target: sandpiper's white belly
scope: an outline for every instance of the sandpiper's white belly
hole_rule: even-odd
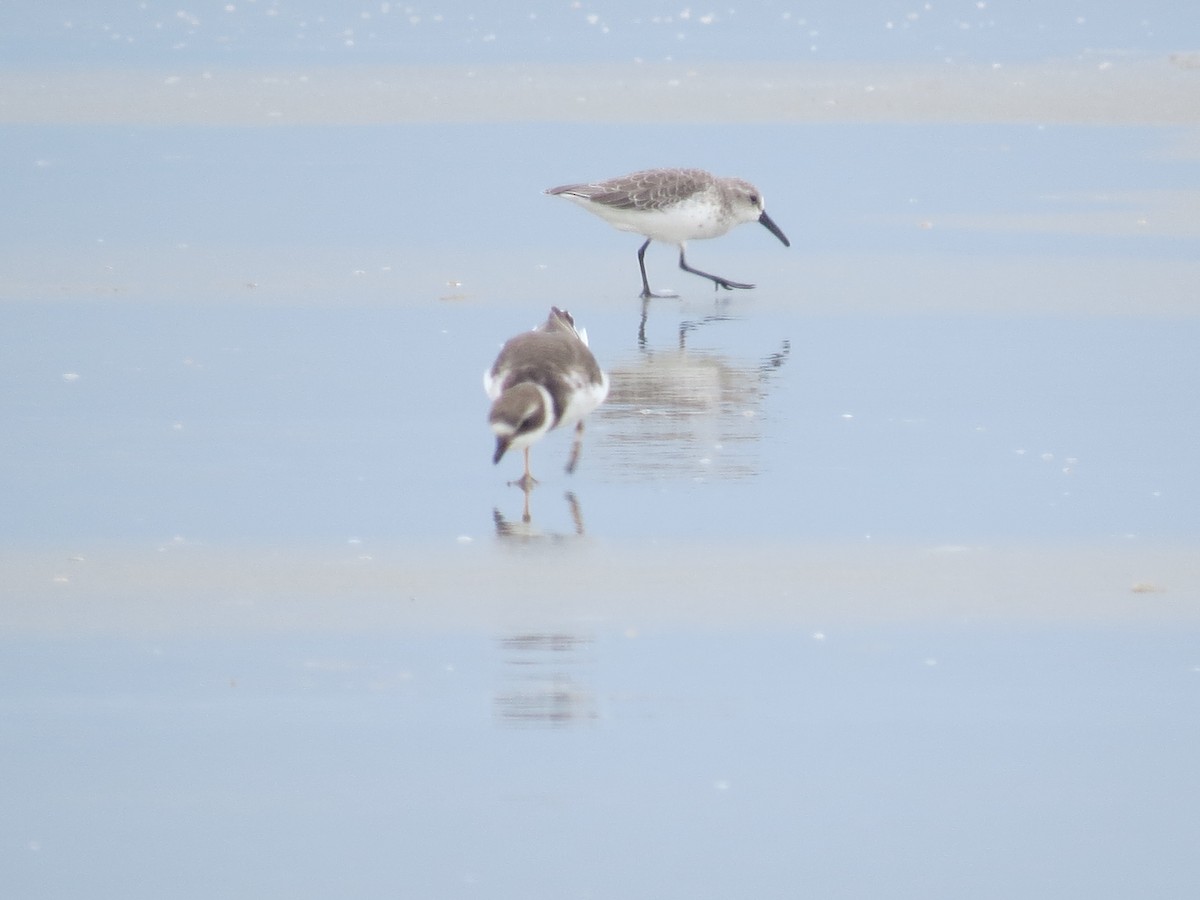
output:
[[[688,241],[718,237],[728,232],[738,222],[726,214],[707,191],[674,203],[657,208],[620,208],[608,206],[571,195],[566,196],[603,218],[619,230],[636,233],[660,242],[676,244]]]

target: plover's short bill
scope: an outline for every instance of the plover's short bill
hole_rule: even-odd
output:
[[[529,447],[552,429],[576,423],[576,434],[566,472],[574,472],[581,450],[584,417],[596,408],[607,396],[610,381],[589,349],[585,330],[576,328],[570,313],[552,307],[547,320],[532,330],[512,338],[505,343],[492,367],[483,375],[484,389],[493,401],[488,419],[497,439],[493,462],[497,464],[509,449],[524,450],[525,465],[524,476],[517,482],[527,490],[534,484],[529,465]]]
[[[675,244],[680,248],[679,265],[681,269],[713,281],[715,287],[730,289],[750,289],[754,284],[741,283],[694,269],[687,264],[685,250],[686,241],[718,237],[740,224],[756,221],[762,224],[786,246],[791,244],[782,231],[766,213],[761,193],[752,184],[738,178],[718,177],[699,169],[652,169],[600,182],[566,185],[547,189],[546,194],[566,197],[620,229],[647,237],[638,252],[643,288],[641,297],[672,296],[655,294],[650,290],[644,263],[645,251],[652,240]]]

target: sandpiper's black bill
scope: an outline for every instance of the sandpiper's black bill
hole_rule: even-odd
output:
[[[779,227],[773,221],[764,210],[757,220],[763,225],[781,241],[785,246],[790,247],[790,242]]]

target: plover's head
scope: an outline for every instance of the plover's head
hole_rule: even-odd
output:
[[[503,392],[492,405],[488,419],[497,439],[493,462],[498,463],[508,449],[524,449],[541,438],[552,427],[551,399],[548,392],[539,385],[527,382],[518,384]]]
[[[730,205],[735,216],[742,222],[756,221],[763,225],[786,246],[790,246],[790,242],[783,232],[766,213],[764,198],[755,186],[743,180],[734,178],[727,181]]]

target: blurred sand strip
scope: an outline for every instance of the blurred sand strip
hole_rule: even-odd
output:
[[[913,622],[954,627],[1194,627],[1200,619],[1200,559],[1193,546],[1156,544],[1128,538],[1074,545],[920,546],[861,541],[856,543],[754,542],[632,544],[563,536],[531,536],[521,540],[485,538],[437,545],[224,547],[172,542],[162,546],[92,546],[69,557],[52,550],[7,551],[0,555],[0,634],[103,634],[374,630],[568,627],[634,629],[661,627],[825,629],[838,624],[868,625]]]
[[[1097,52],[1071,61],[1013,65],[867,65],[814,63],[555,65],[333,67],[270,71],[240,69],[0,72],[0,124],[324,125],[512,121],[655,123],[670,122],[949,122],[1200,125],[1200,52],[1145,59]]]

